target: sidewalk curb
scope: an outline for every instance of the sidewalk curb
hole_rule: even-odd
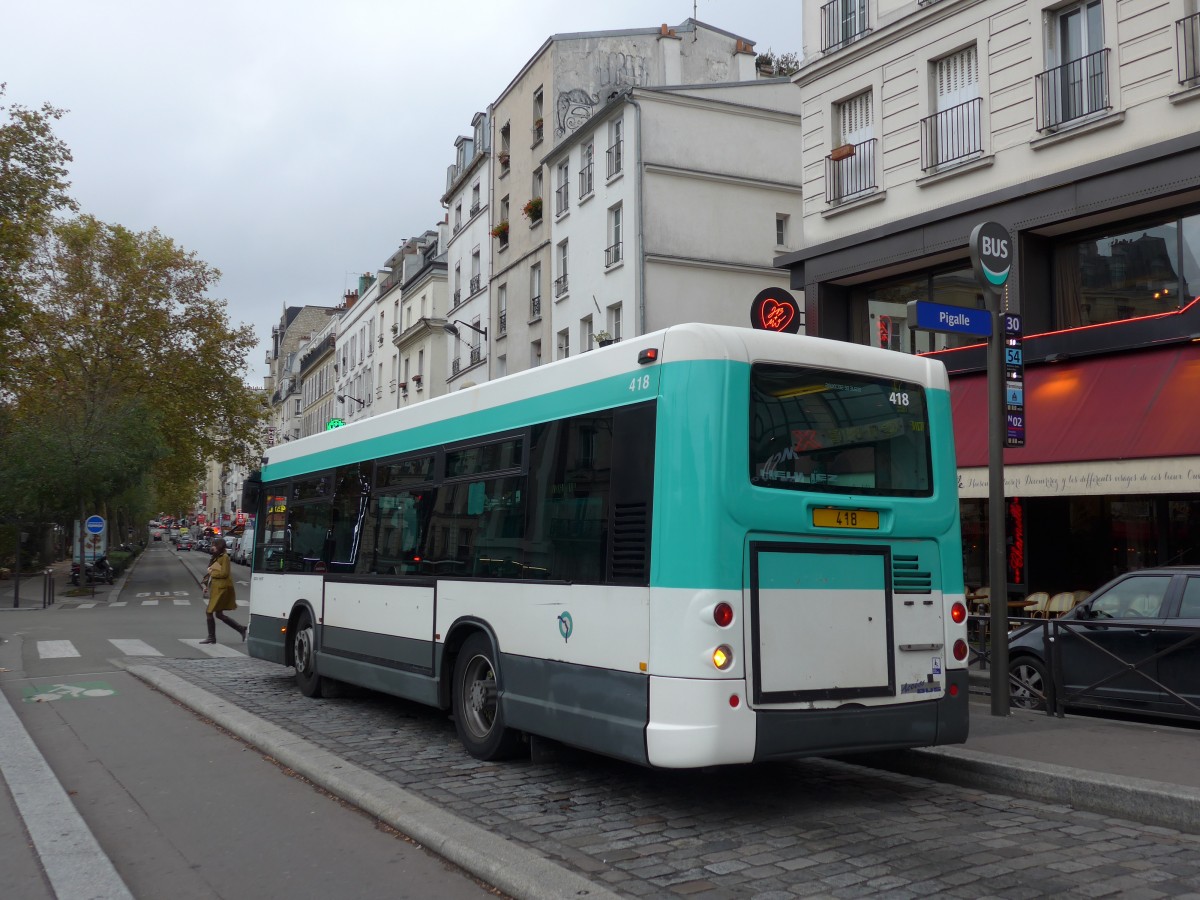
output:
[[[617,900],[618,895],[546,858],[522,848],[482,828],[461,819],[408,792],[389,781],[355,765],[156,666],[143,664],[123,666],[129,673],[249,743],[318,786],[351,803],[394,828],[483,881],[520,900],[561,900],[564,896],[594,900]]]
[[[1200,790],[1186,786],[1096,772],[1086,772],[1076,768],[1007,757],[960,748],[939,747],[884,754],[867,754],[839,757],[842,761],[975,789],[1070,806],[1083,810],[1192,833],[1200,819]]]

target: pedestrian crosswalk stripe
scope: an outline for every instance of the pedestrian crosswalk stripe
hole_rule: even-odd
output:
[[[177,606],[186,606],[190,605],[190,600],[186,598],[176,597],[172,599],[173,604]]]
[[[245,600],[239,600],[241,599],[235,601],[238,607],[249,607],[249,601]]]
[[[78,604],[78,608],[83,609],[87,609],[96,607],[96,602],[86,602]]]
[[[180,641],[212,657],[240,657],[246,655],[232,647],[220,644],[201,644],[201,639],[180,639]]]
[[[49,640],[37,642],[39,657],[43,659],[57,658],[80,657],[80,653],[69,640]]]
[[[158,606],[158,600],[154,599],[152,600],[143,600],[141,605],[148,606]]]
[[[136,639],[108,639],[114,646],[123,653],[130,656],[163,656],[163,654],[143,641]]]
[[[127,601],[116,601],[118,602],[113,602],[108,605],[111,607],[123,607],[127,605]]]

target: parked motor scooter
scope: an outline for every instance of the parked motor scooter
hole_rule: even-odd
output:
[[[98,556],[89,568],[89,580],[98,582],[103,581],[110,585],[114,583],[114,572],[113,568],[107,559],[106,555]]]
[[[72,585],[77,586],[80,584],[80,564],[77,562],[72,562],[71,564],[69,580]]]

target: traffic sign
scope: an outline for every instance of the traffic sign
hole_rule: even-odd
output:
[[[103,534],[105,527],[105,521],[100,515],[93,515],[88,518],[85,523],[86,530],[91,534],[96,535]]]

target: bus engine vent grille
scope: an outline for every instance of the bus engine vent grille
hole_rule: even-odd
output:
[[[614,580],[644,582],[646,578],[649,515],[647,502],[632,503],[615,503],[613,518],[614,530],[612,544],[612,575]]]
[[[930,571],[920,569],[920,559],[914,555],[898,555],[893,556],[893,594],[929,594],[932,590],[932,575]]]

